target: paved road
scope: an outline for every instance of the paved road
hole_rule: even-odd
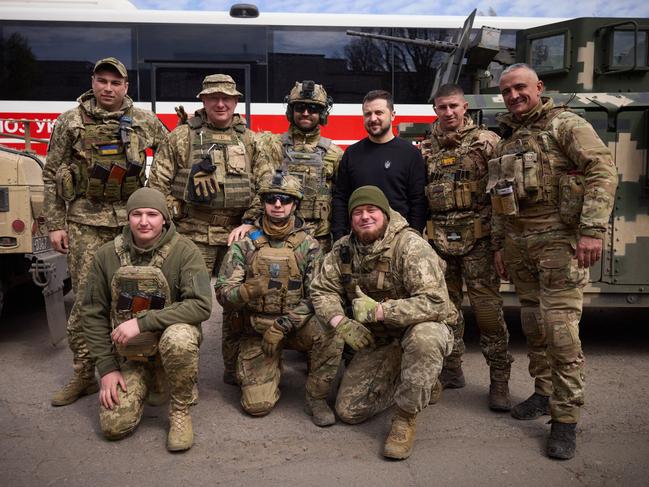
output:
[[[238,407],[238,389],[220,383],[221,372],[218,308],[204,328],[205,336],[201,351],[200,402],[192,411],[197,441],[188,453],[171,455],[165,449],[167,423],[166,408],[148,408],[136,434],[118,443],[102,440],[98,427],[96,394],[59,409],[49,406],[50,395],[64,382],[71,370],[71,355],[65,344],[54,348],[48,342],[44,310],[25,303],[14,293],[0,327],[0,480],[5,486],[141,486],[145,485],[312,486],[448,486],[644,486],[649,485],[649,326],[646,315],[634,310],[588,312],[582,322],[582,336],[587,362],[587,403],[579,429],[577,457],[567,462],[551,461],[542,454],[549,427],[543,419],[521,423],[506,414],[491,413],[486,406],[487,373],[474,333],[469,333],[465,366],[468,384],[465,389],[445,392],[441,402],[420,414],[415,450],[410,459],[402,462],[385,461],[381,455],[382,441],[389,428],[389,412],[357,426],[338,424],[326,429],[316,428],[302,412],[305,366],[299,354],[286,352],[281,399],[276,410],[264,418],[249,418]],[[523,400],[533,391],[516,313],[508,313],[515,359],[511,385],[514,400]]]

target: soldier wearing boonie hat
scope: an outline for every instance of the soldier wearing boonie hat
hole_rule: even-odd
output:
[[[222,93],[231,96],[243,97],[243,95],[236,88],[236,84],[231,76],[222,74],[213,74],[205,77],[202,84],[202,91],[195,96],[200,99],[201,96],[216,93]]]

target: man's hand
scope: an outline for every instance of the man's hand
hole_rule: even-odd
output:
[[[273,323],[264,333],[261,345],[263,351],[265,355],[270,357],[276,355],[279,345],[284,338],[284,331],[280,327]]]
[[[354,319],[361,323],[375,323],[378,321],[377,316],[377,311],[380,306],[380,304],[376,301],[362,292],[359,286],[357,285],[355,290],[357,298],[353,299],[352,303]]]
[[[576,249],[575,255],[578,261],[578,266],[581,268],[587,268],[593,265],[601,258],[602,250],[602,239],[586,236],[581,236]]]
[[[63,254],[67,254],[69,247],[67,231],[65,230],[57,230],[49,232],[49,238],[53,248],[56,251]]]
[[[357,321],[345,317],[335,326],[336,333],[338,333],[349,346],[355,350],[359,350],[366,347],[375,345],[374,339],[370,330]]]
[[[230,246],[235,242],[243,239],[250,229],[254,228],[254,225],[246,224],[241,224],[241,225],[232,230],[228,236],[227,245]]]
[[[111,334],[111,337],[115,344],[126,345],[130,339],[135,337],[140,334],[139,324],[138,326],[137,318],[133,318],[129,320],[122,323],[113,330]]]
[[[506,268],[504,264],[504,260],[502,254],[502,250],[498,250],[494,252],[494,263],[496,271],[500,278],[503,279],[508,280],[509,278]]]
[[[126,392],[126,384],[120,371],[116,370],[101,376],[99,397],[101,405],[105,408],[112,410],[114,406],[120,404],[118,396],[117,386],[119,385],[123,392]]]

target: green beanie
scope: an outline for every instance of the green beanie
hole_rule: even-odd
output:
[[[161,192],[155,189],[147,187],[143,187],[135,191],[128,199],[126,204],[127,216],[133,209],[146,208],[152,208],[158,210],[165,218],[166,222],[170,222],[170,218],[165,197]]]
[[[351,195],[348,202],[348,212],[350,217],[355,207],[368,204],[373,205],[379,208],[389,217],[390,213],[390,205],[385,195],[379,187],[368,185],[357,188]]]

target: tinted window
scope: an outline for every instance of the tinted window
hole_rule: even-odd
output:
[[[566,67],[565,58],[565,34],[560,34],[547,37],[534,39],[530,41],[530,51],[529,56],[530,60],[530,64],[539,74],[545,72],[559,70]]]
[[[116,57],[123,62],[129,71],[129,94],[137,100],[137,76],[133,60],[133,40],[132,29],[128,27],[100,25],[70,26],[45,25],[37,23],[21,24],[4,23],[0,29],[0,64],[3,68],[0,77],[0,91],[4,99],[54,100],[59,101],[76,99],[79,95],[91,87],[90,75],[95,62],[99,59],[111,56]]]
[[[639,31],[637,35],[637,43],[634,47],[634,32],[626,31],[615,31],[613,37],[613,53],[612,65],[616,67],[628,67],[633,65],[633,56],[635,51],[636,63],[637,66],[647,66],[647,42],[648,32],[644,31]]]

